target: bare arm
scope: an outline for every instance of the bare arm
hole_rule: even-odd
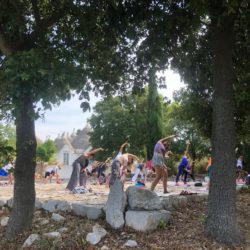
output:
[[[163,138],[158,141],[158,142],[163,143],[165,141],[173,138],[177,136],[175,135],[171,135],[167,137],[165,137]]]
[[[128,143],[126,142],[127,143],[123,143],[120,148],[119,151],[119,152],[123,153],[123,151],[126,145],[127,147]]]
[[[104,151],[104,149],[102,148],[97,148],[92,150],[87,152],[87,154],[94,154],[100,151]]]
[[[110,162],[108,161],[112,158],[110,157],[108,157],[105,161],[104,163]]]
[[[187,156],[189,150],[190,142],[188,139],[186,146],[186,149],[184,153],[184,156]]]

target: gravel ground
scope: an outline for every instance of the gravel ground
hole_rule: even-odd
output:
[[[64,222],[56,223],[51,220],[51,215],[42,211],[36,211],[32,230],[26,232],[18,237],[14,241],[10,243],[6,241],[4,236],[5,228],[0,227],[0,249],[19,249],[22,245],[27,237],[32,233],[36,233],[40,234],[58,230],[59,228],[66,227],[67,231],[63,233],[60,240],[50,240],[43,238],[35,243],[30,249],[63,249],[67,250],[88,249],[101,249],[104,245],[111,249],[130,249],[122,245],[128,240],[135,240],[139,245],[134,249],[180,249],[184,250],[187,249],[191,250],[216,249],[220,250],[229,249],[241,249],[250,250],[250,228],[249,224],[250,212],[250,193],[237,193],[237,210],[239,223],[246,236],[247,243],[243,246],[229,248],[225,246],[209,240],[203,235],[203,231],[207,202],[193,204],[184,209],[173,212],[173,221],[168,225],[162,224],[155,232],[145,233],[137,232],[129,228],[125,228],[121,230],[114,230],[107,225],[104,220],[97,221],[100,225],[106,229],[108,233],[104,239],[94,247],[90,245],[86,242],[86,237],[87,233],[92,232],[92,226],[97,222],[74,216],[61,214],[67,218]],[[45,219],[50,220],[48,224],[42,226],[42,223]],[[4,215],[10,214],[6,210]]]

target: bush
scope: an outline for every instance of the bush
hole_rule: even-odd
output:
[[[200,160],[196,160],[195,169],[194,168],[195,174],[205,174],[207,173],[206,166],[207,168],[208,158],[205,157]]]

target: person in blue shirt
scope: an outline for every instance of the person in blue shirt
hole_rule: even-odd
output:
[[[184,184],[186,184],[187,174],[188,161],[189,157],[188,151],[190,143],[188,140],[187,144],[186,149],[184,153],[184,155],[181,161],[181,162],[178,167],[178,172],[176,176],[176,186],[180,185],[179,184],[179,179],[181,175],[184,175]]]

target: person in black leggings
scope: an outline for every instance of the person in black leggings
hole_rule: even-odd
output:
[[[78,184],[79,182],[80,186],[86,186],[87,174],[85,170],[89,163],[89,160],[93,158],[97,152],[102,151],[104,150],[102,148],[98,148],[87,152],[86,152],[75,160],[72,165],[73,168],[71,176],[67,185],[66,189],[72,191]]]

